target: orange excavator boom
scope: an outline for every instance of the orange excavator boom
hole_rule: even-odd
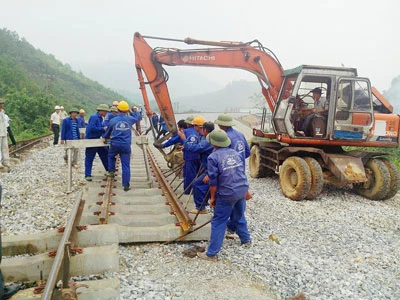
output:
[[[162,65],[176,66],[174,65],[201,66],[205,66],[242,69],[253,73],[258,79],[261,85],[263,94],[271,111],[275,108],[279,90],[282,83],[283,68],[274,54],[269,50],[265,48],[256,40],[248,43],[238,42],[217,42],[198,40],[188,38],[184,40],[157,38],[171,41],[211,46],[210,48],[194,49],[158,48],[152,49],[145,40],[145,38],[155,38],[143,36],[139,33],[135,33],[134,38],[134,46],[136,67],[138,75],[140,86],[145,103],[145,106],[148,116],[150,112],[147,95],[145,91],[145,84],[149,84],[156,99],[158,105],[170,131],[176,132],[176,128],[171,101],[166,83],[166,73]],[[146,74],[147,82],[143,80],[142,71]]]

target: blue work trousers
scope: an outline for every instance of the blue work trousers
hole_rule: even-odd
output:
[[[97,152],[103,165],[106,171],[108,171],[108,159],[107,154],[108,156],[108,151],[107,147],[91,147],[85,149],[85,177],[88,177],[92,175],[92,171],[93,161]]]
[[[224,240],[227,223],[229,219],[236,224],[236,232],[238,235],[242,244],[252,240],[248,231],[247,222],[245,216],[246,200],[240,200],[232,201],[218,197],[216,199],[216,205],[214,211],[214,215],[211,222],[211,233],[210,242],[206,254],[209,256],[214,256],[218,254],[222,246]]]
[[[115,171],[116,157],[119,153],[122,169],[122,183],[123,187],[129,187],[130,185],[130,176],[131,178],[130,169],[130,162],[131,148],[130,144],[126,143],[125,144],[111,143],[110,148],[108,154],[108,163],[110,171]]]
[[[185,161],[183,169],[184,185],[185,194],[190,194],[192,187],[191,185],[196,176],[200,166],[200,161],[196,159],[194,160],[189,160]]]
[[[196,179],[195,180],[193,186],[193,197],[195,204],[196,209],[201,210],[203,210],[208,204],[208,200],[210,196],[208,192],[209,188],[209,184],[207,183],[203,183],[203,179],[207,174],[208,173],[204,172]],[[207,194],[207,200],[204,201],[204,200]]]

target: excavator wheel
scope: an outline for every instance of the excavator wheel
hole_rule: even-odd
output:
[[[311,172],[311,185],[309,193],[307,194],[305,198],[309,200],[315,199],[321,192],[323,188],[324,184],[322,168],[321,167],[317,160],[311,157],[305,157],[304,159],[309,167]]]
[[[274,175],[273,171],[263,166],[262,167],[261,160],[262,162],[261,154],[261,150],[259,146],[254,144],[251,148],[249,162],[250,176],[253,178],[261,178]]]
[[[385,200],[394,197],[397,193],[399,189],[400,185],[400,173],[398,169],[395,164],[388,159],[383,157],[382,157],[378,159],[380,160],[385,164],[388,169],[390,175],[390,179],[389,190],[388,192],[383,199]]]
[[[283,163],[279,174],[280,184],[283,194],[288,198],[294,200],[303,200],[307,196],[310,191],[311,183],[311,173],[310,169],[308,165],[304,159],[299,157],[294,156],[286,159]]]
[[[388,168],[382,160],[371,158],[364,167],[367,178],[367,182],[362,184],[358,184],[354,186],[355,191],[360,195],[372,200],[384,200],[388,194],[390,190],[390,183],[391,185],[390,174]]]

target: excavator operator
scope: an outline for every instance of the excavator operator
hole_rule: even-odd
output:
[[[314,131],[311,125],[312,121],[317,118],[323,119],[326,127],[326,118],[325,114],[327,110],[328,103],[326,97],[321,97],[322,93],[322,88],[315,88],[311,91],[314,102],[314,107],[310,109],[306,108],[303,109],[303,113],[306,114],[302,123],[301,131],[307,136],[314,136]],[[317,134],[324,134],[323,129],[320,133],[318,129]]]

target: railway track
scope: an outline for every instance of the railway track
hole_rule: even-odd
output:
[[[29,150],[33,148],[41,145],[44,147],[48,146],[52,137],[52,134],[47,134],[31,139],[19,141],[17,142],[16,147],[9,145],[9,155],[10,159],[9,166],[7,167],[0,168],[0,172],[9,172],[12,167],[20,163],[21,160],[24,160],[25,156],[29,155]]]
[[[93,181],[87,183],[74,201],[72,212],[65,227],[43,233],[17,236],[3,236],[3,259],[1,267],[6,282],[34,282],[36,286],[19,292],[11,299],[74,299],[78,294],[78,299],[119,299],[119,293],[119,258],[118,249],[119,245],[148,242],[168,242],[182,237],[182,240],[208,240],[210,229],[209,225],[202,226],[210,220],[211,215],[189,215],[188,213],[193,207],[193,201],[183,194],[182,188],[174,172],[170,172],[164,159],[159,152],[149,145],[145,136],[133,137],[131,161],[131,190],[125,192],[122,188],[120,170],[114,178],[105,176],[101,163],[95,163],[92,174]],[[106,279],[77,282],[70,282],[71,277],[82,276],[103,277],[97,274],[107,274]]]

